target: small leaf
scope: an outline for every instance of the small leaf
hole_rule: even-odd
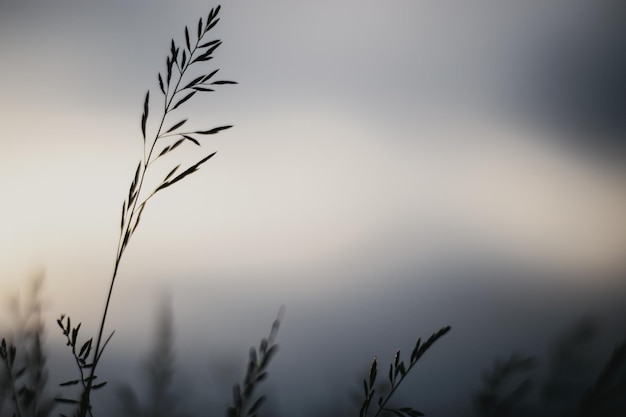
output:
[[[174,110],[181,105],[187,101],[194,95],[195,95],[196,91],[193,91],[184,97],[184,98],[177,102],[177,104],[171,109]]]
[[[184,87],[180,90],[183,90],[191,87],[197,84],[204,79],[205,76],[199,76],[190,82]]]
[[[198,46],[198,48],[204,48],[209,47],[221,42],[221,41],[216,39]],[[218,70],[214,71],[217,72],[217,71]]]
[[[64,382],[59,384],[61,386],[68,386],[75,385],[81,382],[79,379],[75,379],[77,380],[72,380]]]
[[[103,387],[108,383],[106,381],[101,383],[95,384],[91,387],[93,388],[91,389],[96,390]]]
[[[419,350],[420,348],[421,338],[418,338],[415,347],[412,352],[410,362],[411,360],[411,364],[415,363],[418,358]]]
[[[224,130],[234,127],[231,125],[225,125],[227,126],[222,126],[211,129],[210,130],[193,132],[193,133],[200,134],[204,135],[215,134],[223,130]]]
[[[204,76],[202,81],[205,82],[212,78],[219,70],[220,69],[216,69],[209,74],[205,76]]]
[[[167,76],[167,83],[169,87],[169,85],[171,80],[172,70],[172,64],[173,64],[171,60],[168,55],[166,60]]]
[[[191,51],[190,44],[190,40],[188,28],[186,25],[185,30],[185,38],[186,42],[187,50]]]
[[[186,135],[182,135],[184,138],[194,143],[195,145],[200,146],[201,146],[199,142],[197,140],[190,136]]]
[[[184,50],[182,55],[181,66],[184,72],[185,65],[187,60],[186,51]]]
[[[158,75],[159,86],[161,91],[162,91],[163,95],[167,95],[166,94],[163,81],[161,74],[160,72]]]
[[[374,383],[376,379],[377,371],[377,359],[375,356],[371,366],[369,376],[369,386],[372,387],[374,386]]]
[[[122,209],[121,220],[120,233],[124,232],[123,231],[124,224],[125,220],[126,206],[126,200],[125,202],[124,200]],[[60,322],[60,320],[58,320],[57,323],[62,326],[62,325]]]
[[[180,166],[180,164],[179,164],[170,171],[166,176],[163,181],[165,182],[166,181],[175,173]]]
[[[178,175],[171,180],[163,183],[156,188],[153,194],[163,189],[168,187],[181,180],[185,177],[195,172],[205,162],[216,154],[216,151],[201,160]]]
[[[194,86],[193,89],[197,91],[207,92],[211,92],[214,91],[213,89],[205,87],[198,86]]]
[[[211,29],[218,23],[220,19],[219,18],[215,20],[216,21],[211,22],[211,24],[206,27],[205,32],[209,31]]]
[[[238,83],[233,81],[219,80],[220,81],[215,81],[210,84],[213,85],[217,85],[234,84],[238,84]]]
[[[161,152],[158,157],[160,157],[172,151],[182,144],[185,140],[184,138],[182,139],[180,139],[173,144],[164,148]]]
[[[149,111],[149,91],[148,91],[145,98],[144,105],[144,109],[142,117],[142,124],[141,122],[142,134],[145,142],[146,136],[146,122],[148,117]]]
[[[197,37],[200,38],[202,34],[202,16],[199,20],[198,24],[197,33]]]
[[[171,127],[165,132],[166,134],[169,133],[185,124],[186,123],[188,119],[185,119],[177,123]]]
[[[82,357],[85,352],[87,348],[90,344],[91,343],[91,339],[89,340],[83,344],[79,351],[79,357]]]

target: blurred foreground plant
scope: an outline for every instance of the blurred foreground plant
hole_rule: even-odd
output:
[[[54,401],[46,395],[46,386],[48,378],[47,361],[43,345],[44,333],[44,325],[42,317],[41,292],[43,281],[43,273],[37,273],[32,279],[30,291],[25,300],[17,296],[13,297],[11,308],[15,327],[12,335],[3,337],[0,343],[0,415],[4,415],[4,400],[9,399],[8,409],[13,409],[12,415],[43,417],[50,415],[55,405]]]

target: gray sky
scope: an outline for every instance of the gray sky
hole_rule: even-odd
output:
[[[293,392],[304,386],[306,377],[291,375],[289,361],[309,345],[318,361],[359,347],[359,354],[345,360],[352,373],[375,353],[391,352],[447,323],[456,327],[448,343],[455,344],[496,311],[509,318],[532,313],[501,302],[521,291],[532,299],[549,290],[537,309],[555,319],[574,320],[571,305],[554,303],[563,287],[572,292],[572,303],[588,299],[590,311],[605,291],[619,287],[626,241],[626,173],[623,165],[625,36],[617,2],[572,1],[567,3],[427,1],[271,1],[234,1],[224,4],[214,35],[224,42],[206,69],[220,68],[220,77],[240,82],[192,99],[179,113],[200,129],[232,123],[235,127],[205,141],[198,156],[218,150],[218,155],[192,177],[152,199],[122,264],[109,320],[118,349],[145,349],[157,296],[164,288],[172,292],[181,351],[200,355],[194,341],[218,350],[230,344],[245,347],[262,335],[280,304],[288,305],[280,373],[294,377]],[[158,95],[157,72],[163,70],[171,36],[182,42],[184,25],[194,25],[213,6],[204,2],[109,1],[1,2],[0,7],[0,112],[2,121],[0,163],[0,289],[11,292],[19,288],[35,265],[45,266],[50,321],[62,311],[94,328],[111,272],[122,201],[141,152],[140,109],[146,89]],[[310,375],[319,386],[336,370],[331,365]],[[388,333],[372,341],[368,324],[375,321]],[[419,303],[398,305],[392,299],[415,296]],[[319,340],[338,340],[335,346],[320,344]],[[52,330],[49,344],[59,343]]]

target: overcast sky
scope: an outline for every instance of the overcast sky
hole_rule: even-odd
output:
[[[151,200],[121,266],[108,326],[117,330],[114,349],[147,349],[151,318],[162,290],[171,291],[181,351],[201,355],[194,341],[219,350],[228,345],[242,346],[242,357],[269,325],[281,303],[287,305],[282,362],[276,365],[285,375],[308,346],[312,360],[360,352],[344,360],[349,372],[356,372],[375,353],[384,356],[447,323],[454,327],[449,348],[479,331],[479,324],[499,314],[512,320],[523,334],[527,318],[546,313],[561,323],[576,319],[574,304],[587,300],[592,313],[622,282],[626,239],[625,112],[626,29],[618,2],[571,1],[567,3],[428,1],[266,1],[225,2],[214,35],[224,42],[206,68],[238,83],[192,99],[179,111],[200,129],[231,123],[235,127],[205,140],[196,157],[219,152],[197,173]],[[144,92],[158,96],[157,72],[163,71],[171,37],[183,44],[185,24],[191,27],[215,4],[197,1],[0,1],[0,192],[0,290],[9,293],[23,287],[31,271],[41,266],[46,272],[45,291],[49,321],[64,312],[94,329],[113,266],[121,206],[142,151],[140,123]],[[328,368],[310,373],[318,388],[336,372],[331,360]],[[306,386],[305,377],[294,375],[293,393]],[[521,293],[530,298],[517,306],[506,301]],[[377,325],[382,335],[372,338],[370,325]]]

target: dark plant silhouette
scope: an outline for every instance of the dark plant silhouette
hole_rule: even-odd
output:
[[[535,369],[536,365],[535,359],[531,357],[525,357],[513,354],[509,359],[503,362],[499,360],[495,361],[492,369],[483,373],[483,389],[475,395],[474,406],[479,416],[492,417],[520,415],[523,408],[521,403],[528,395],[532,387],[532,380],[528,374]]]
[[[284,307],[281,307],[277,317],[273,323],[268,337],[261,340],[258,348],[251,346],[249,354],[249,359],[245,377],[242,385],[236,383],[233,388],[233,402],[227,411],[227,417],[253,417],[257,416],[258,411],[262,405],[266,400],[266,396],[262,395],[255,399],[254,393],[259,383],[263,381],[267,376],[267,369],[271,360],[278,350],[278,346],[275,341],[284,312]]]
[[[154,133],[150,135],[150,92],[146,92],[140,126],[143,144],[143,151],[121,209],[120,230],[112,274],[104,308],[94,343],[94,337],[80,340],[81,323],[74,325],[70,317],[64,314],[57,320],[78,370],[78,377],[61,383],[62,387],[78,386],[80,393],[79,398],[57,397],[55,402],[73,405],[73,415],[78,417],[93,416],[91,397],[93,391],[104,387],[108,382],[98,380],[97,371],[104,351],[115,332],[105,337],[106,320],[115,283],[123,255],[140,222],[142,214],[148,202],[158,193],[182,180],[196,171],[214,156],[215,152],[205,155],[195,163],[181,168],[181,164],[174,164],[154,188],[146,189],[149,168],[154,164],[164,162],[176,149],[189,144],[200,146],[202,136],[215,134],[233,126],[224,125],[205,130],[183,129],[188,118],[171,119],[176,110],[198,93],[211,92],[216,85],[237,84],[232,81],[214,79],[218,69],[199,74],[191,71],[211,59],[221,43],[219,39],[206,40],[207,33],[219,22],[220,5],[210,11],[206,19],[199,18],[197,29],[185,27],[183,45],[178,45],[172,38],[165,71],[157,76],[159,90],[162,96],[162,109]],[[171,342],[171,316],[163,315],[161,333],[148,366],[150,386],[153,401],[147,409],[141,407],[131,388],[122,391],[126,410],[132,414],[157,415],[175,413],[173,399],[167,394],[173,372]],[[228,417],[255,416],[265,400],[265,396],[254,398],[255,388],[266,378],[268,365],[278,349],[275,341],[283,312],[282,308],[268,337],[263,339],[257,348],[250,349],[249,362],[243,384],[235,384],[233,391],[233,404],[228,409]],[[36,403],[45,382],[45,375],[39,372],[33,377],[31,387],[17,388],[17,381],[24,374],[24,370],[16,368],[17,347],[3,339],[0,352],[6,371],[6,382],[0,385],[4,391],[10,390],[16,415],[21,417],[25,407]],[[419,339],[413,353],[407,370],[398,353],[390,371],[391,392],[384,400],[381,396],[377,415],[384,410],[387,403],[408,372],[432,343],[448,331],[448,327],[442,329],[421,346]],[[373,393],[375,371],[370,377],[370,386],[366,385],[366,399],[360,415],[365,416]],[[40,339],[34,339],[35,366],[43,366]],[[412,417],[422,414],[410,408],[402,408],[395,411]],[[375,360],[371,370],[376,368]]]
[[[400,358],[400,349],[394,354],[394,359],[389,368],[388,377],[390,389],[386,396],[380,395],[377,401],[377,407],[374,417],[380,416],[382,412],[389,412],[400,417],[415,417],[424,415],[422,412],[407,406],[396,408],[392,408],[387,405],[396,390],[426,351],[440,338],[450,331],[450,326],[446,326],[430,336],[428,340],[422,344],[419,337],[414,348],[411,353],[408,368]],[[359,416],[362,417],[367,417],[371,401],[375,398],[376,390],[375,386],[378,373],[378,359],[375,357],[371,365],[368,378],[363,379],[364,396],[364,400],[361,406]]]
[[[148,417],[182,417],[186,415],[178,410],[180,401],[174,390],[173,378],[176,371],[174,345],[174,319],[170,301],[163,300],[160,305],[157,317],[152,350],[143,366],[144,375],[148,391],[147,400],[144,406],[135,391],[130,385],[125,384],[118,388],[117,392],[120,403],[120,415],[125,415],[131,417],[141,416]]]
[[[43,345],[44,331],[44,326],[42,318],[41,291],[43,283],[43,273],[38,273],[33,277],[29,294],[25,301],[15,296],[12,307],[16,328],[12,337],[3,337],[0,343],[0,359],[2,371],[0,371],[0,413],[2,413],[5,399],[9,399],[14,416],[27,416],[44,417],[50,415],[55,405],[54,401],[46,395],[46,389],[48,377],[45,354]]]
[[[536,358],[514,355],[506,362],[496,361],[492,370],[484,373],[483,388],[474,395],[474,408],[476,416],[495,417],[539,416],[554,417],[562,416],[595,417],[614,417],[623,416],[626,409],[626,339],[619,344],[599,371],[594,370],[590,346],[598,335],[598,326],[596,321],[587,318],[580,321],[558,338],[550,350],[547,372],[541,379],[537,373]]]
[[[172,123],[169,121],[176,110],[199,92],[212,92],[215,85],[236,84],[232,81],[213,80],[218,70],[192,78],[191,67],[195,68],[205,62],[211,60],[216,49],[221,45],[221,41],[216,39],[207,41],[204,36],[219,22],[220,5],[212,9],[205,20],[200,17],[196,30],[186,27],[184,33],[184,45],[180,46],[172,39],[164,76],[160,72],[157,78],[163,101],[162,113],[154,136],[148,133],[148,126],[150,103],[150,95],[149,90],[145,97],[141,122],[141,130],[143,142],[143,154],[138,164],[126,198],[122,205],[119,238],[112,275],[104,309],[94,346],[92,337],[79,345],[78,337],[81,324],[73,328],[70,317],[63,316],[57,321],[70,346],[81,378],[64,382],[62,386],[81,384],[83,390],[79,400],[58,397],[57,401],[78,405],[75,415],[83,417],[87,414],[92,414],[90,397],[92,391],[104,386],[107,382],[96,382],[96,371],[104,350],[113,333],[103,339],[105,325],[112,293],[122,257],[141,220],[141,216],[149,200],[159,192],[194,173],[216,153],[214,152],[185,168],[181,168],[181,164],[175,165],[153,190],[145,191],[144,186],[149,167],[184,144],[189,143],[200,147],[199,138],[204,135],[212,135],[233,126],[225,125],[206,130],[180,130],[189,119],[183,119]],[[166,121],[172,124],[166,128]]]

